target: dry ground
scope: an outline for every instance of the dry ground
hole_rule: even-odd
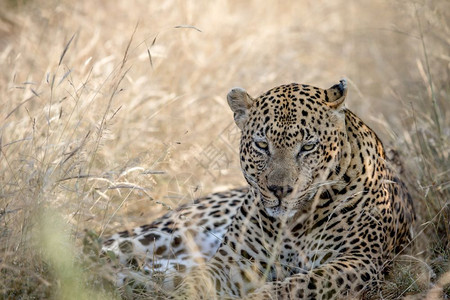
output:
[[[387,145],[396,149],[405,162],[404,173],[413,195],[418,213],[415,242],[408,254],[399,257],[383,297],[391,299],[406,297],[421,299],[428,292],[432,300],[439,294],[439,287],[448,284],[449,247],[450,51],[450,4],[449,0],[295,1],[156,1],[134,0],[102,1],[33,1],[2,1],[0,7],[0,298],[23,298],[86,299],[118,297],[119,292],[109,290],[99,274],[105,270],[101,263],[89,265],[81,251],[86,228],[102,237],[118,229],[145,223],[169,209],[203,194],[244,184],[237,162],[237,135],[224,97],[231,87],[242,86],[254,95],[282,83],[297,82],[329,87],[345,76],[350,82],[348,106],[376,130]],[[448,286],[444,297],[450,298]]]

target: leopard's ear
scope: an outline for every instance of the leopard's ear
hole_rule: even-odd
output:
[[[254,99],[243,89],[238,87],[230,90],[227,96],[227,100],[229,105],[231,109],[234,113],[235,122],[240,129],[243,130],[245,123],[248,118],[248,109],[253,105]]]
[[[341,79],[339,83],[334,85],[325,91],[326,98],[326,102],[329,107],[334,109],[338,109],[342,108],[347,94],[347,82],[345,79]]]

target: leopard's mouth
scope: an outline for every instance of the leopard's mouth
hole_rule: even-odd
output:
[[[273,199],[266,199],[261,194],[263,205],[268,215],[275,218],[290,218],[294,216],[299,210],[304,208],[314,197],[318,189],[314,189],[309,187],[304,190],[302,194],[295,196],[295,198]]]

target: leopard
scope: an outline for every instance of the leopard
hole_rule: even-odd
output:
[[[227,101],[240,132],[239,160],[246,187],[209,195],[171,211],[150,224],[116,234],[104,242],[104,250],[115,254],[123,267],[117,283],[122,284],[131,278],[147,282],[150,289],[159,289],[161,299],[364,299],[377,294],[394,258],[412,242],[415,217],[413,201],[406,186],[386,156],[385,148],[376,133],[345,105],[348,88],[347,80],[343,79],[329,88],[324,89],[305,84],[294,83],[277,86],[253,99],[243,88],[234,88],[227,94]]]

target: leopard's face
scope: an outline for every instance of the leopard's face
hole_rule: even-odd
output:
[[[292,217],[297,211],[310,203],[321,186],[332,183],[332,176],[338,167],[345,144],[345,120],[343,116],[341,104],[345,95],[345,86],[336,85],[328,90],[303,85],[291,84],[274,88],[256,99],[251,99],[245,92],[239,94],[250,98],[243,100],[250,104],[244,112],[242,106],[234,111],[231,100],[236,99],[236,95],[229,95],[229,103],[235,113],[236,122],[242,131],[240,150],[240,160],[244,176],[252,188],[256,196],[262,203],[266,209],[267,213],[273,217]],[[245,113],[244,120],[238,114]]]

